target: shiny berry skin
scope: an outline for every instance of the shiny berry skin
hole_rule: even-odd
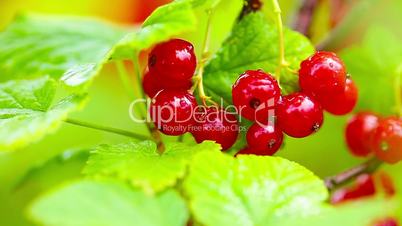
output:
[[[374,180],[372,176],[368,174],[363,174],[358,177],[357,177],[355,186],[347,188],[343,188],[336,191],[332,194],[331,198],[331,202],[332,204],[336,204],[341,203],[347,201],[354,200],[365,197],[369,197],[375,195],[376,191],[375,184]]]
[[[234,113],[226,112],[225,110],[214,107],[210,107],[205,109],[195,116],[196,122],[192,128],[191,126],[191,132],[197,142],[200,143],[206,140],[211,140],[221,145],[222,150],[226,150],[233,146],[237,139],[239,132],[239,128],[238,121]]]
[[[358,98],[358,90],[354,82],[349,78],[347,78],[345,88],[343,92],[339,93],[333,92],[335,93],[328,93],[327,95],[319,96],[316,97],[322,105],[323,108],[328,112],[335,115],[344,115],[350,113],[354,108],[357,102]]]
[[[163,78],[161,78],[148,70],[146,70],[144,74],[142,83],[144,91],[148,96],[152,98],[153,97],[161,90],[165,89],[172,90],[180,90],[184,91],[189,90],[192,86],[192,82],[188,80],[184,80],[175,82],[174,83],[165,81]]]
[[[281,101],[279,101],[277,114],[278,122],[279,127],[281,128],[283,132],[292,137],[299,138],[306,137],[319,130],[323,123],[323,111],[321,105],[313,98],[303,93],[299,92],[282,97]]]
[[[372,153],[371,140],[373,133],[377,127],[379,120],[377,116],[371,113],[367,112],[361,112],[353,116],[348,122],[346,127],[345,134],[346,142],[348,146],[350,151],[353,155],[361,157],[365,157]]]
[[[375,222],[374,226],[398,226],[399,224],[397,220],[393,218],[389,217],[384,219],[383,219],[376,222]]]
[[[371,139],[372,143],[371,144],[376,156],[380,159],[388,163],[394,164],[402,160],[402,119],[395,117],[389,117],[384,119],[379,122],[378,126],[374,132]]]
[[[341,93],[344,91],[346,82],[346,75],[345,66],[343,62],[337,57],[335,53],[327,52],[317,52],[301,63],[301,66],[299,72],[299,84],[303,92],[308,94],[317,96],[326,95],[330,93]]]
[[[192,44],[184,40],[178,39],[173,39],[163,43],[161,43],[154,47],[154,48],[149,55],[148,62],[148,66],[150,71],[166,79],[164,80],[172,83],[176,81],[191,80],[196,68],[196,57],[194,52],[194,48]]]
[[[163,133],[167,135],[181,135],[188,131],[189,127],[193,125],[195,120],[194,121],[193,113],[197,106],[196,100],[194,96],[186,91],[162,90],[153,98],[150,108],[150,116],[152,120],[155,124],[158,129]]]
[[[250,149],[254,151],[254,154],[259,155],[270,155],[270,156],[274,154],[278,151],[281,146],[283,139],[283,134],[281,130],[273,123],[268,123],[265,125],[259,125],[259,123],[254,123],[249,129],[246,136],[248,145]]]
[[[236,107],[240,114],[245,118],[251,120],[265,120],[268,118],[270,110],[274,109],[275,106],[280,97],[280,89],[276,80],[271,75],[266,73],[261,70],[248,70],[239,76],[232,88],[232,95],[233,103]]]

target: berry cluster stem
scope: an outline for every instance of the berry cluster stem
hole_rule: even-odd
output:
[[[195,81],[195,86],[198,90],[199,96],[204,106],[208,105],[207,104],[207,101],[211,101],[209,96],[206,95],[203,84],[203,76],[205,63],[206,63],[209,57],[209,46],[211,29],[212,13],[212,9],[210,9],[205,12],[208,14],[207,26],[205,35],[202,47],[201,59],[198,65],[198,70],[197,74],[194,79]]]
[[[285,49],[284,38],[283,25],[280,6],[278,0],[272,0],[273,8],[274,6],[275,21],[277,29],[279,42],[278,41],[279,52],[278,65],[275,72],[276,78],[279,84],[280,80],[281,72],[283,68],[287,68],[289,65],[285,58]]]

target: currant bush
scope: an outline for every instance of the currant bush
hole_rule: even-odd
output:
[[[377,157],[382,160],[389,163],[396,163],[402,160],[402,119],[395,117],[390,117],[380,120],[380,121],[372,136],[371,143],[373,149]]]

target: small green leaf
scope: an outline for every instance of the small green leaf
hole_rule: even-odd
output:
[[[200,223],[206,226],[230,225],[235,226],[280,225],[280,221],[289,217],[306,216],[320,212],[328,195],[323,182],[311,172],[296,163],[277,157],[241,156],[234,158],[222,153],[205,152],[196,155],[190,168],[190,172],[184,183],[184,189],[190,200],[193,214]]]
[[[227,103],[231,103],[231,89],[233,84],[241,73],[247,70],[260,69],[273,74],[278,64],[278,56],[279,52],[277,31],[274,25],[270,24],[261,13],[252,13],[244,18],[234,27],[231,35],[224,43],[222,47],[209,62],[205,69],[205,79],[204,83],[210,95],[222,97]],[[301,61],[313,53],[314,49],[308,39],[296,32],[285,29],[285,52],[286,59],[290,64],[290,68],[297,71]],[[281,80],[282,88],[289,92],[298,89],[298,76],[288,71],[283,70]]]
[[[394,114],[402,110],[396,108],[396,98],[399,94],[395,91],[399,84],[399,89],[402,90],[402,82],[396,83],[402,80],[402,44],[391,32],[381,27],[373,26],[369,31],[362,44],[343,51],[341,55],[346,64],[348,72],[351,74],[352,78],[356,83],[359,89],[359,99],[356,110],[369,110],[384,114]]]
[[[0,63],[1,81],[25,78],[35,78],[45,76],[49,76],[55,79],[61,78],[69,86],[75,87],[85,84],[95,76],[109,57],[110,51],[115,44],[128,32],[106,24],[93,20],[72,17],[29,15],[24,15],[17,18],[4,32],[0,33]]]
[[[141,29],[137,32],[133,32],[129,34],[121,41],[117,45],[113,55],[114,59],[128,58],[131,59],[137,57],[135,54],[141,50],[149,48],[158,43],[169,39],[174,36],[176,36],[185,32],[193,31],[196,27],[196,18],[189,1],[175,1],[171,3],[157,8],[146,20],[143,24]]]
[[[10,150],[19,148],[37,140],[48,133],[54,131],[67,116],[70,112],[80,108],[86,99],[86,95],[72,95],[65,98],[53,106],[51,104],[54,98],[56,86],[55,82],[51,79],[45,77],[34,80],[23,80],[11,81],[0,84],[0,150]]]
[[[132,189],[123,183],[111,182],[77,181],[52,192],[41,197],[35,202],[29,210],[30,217],[36,222],[45,225],[72,226],[96,226],[100,225],[109,226],[125,226],[129,225],[150,226],[184,226],[188,218],[188,213],[184,202],[177,192],[169,190],[155,197],[149,197],[140,191]]]
[[[180,143],[167,143],[165,151],[160,155],[154,142],[148,141],[137,143],[132,142],[123,144],[111,145],[101,145],[92,152],[87,165],[84,171],[87,175],[98,176],[116,176],[121,179],[129,181],[133,185],[142,188],[145,192],[150,194],[161,191],[176,184],[177,180],[181,178],[185,175],[187,166],[195,154],[204,151],[220,151],[220,146],[211,142],[205,142],[201,144],[191,146]]]

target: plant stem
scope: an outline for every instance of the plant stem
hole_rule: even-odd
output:
[[[210,35],[211,29],[212,13],[212,9],[210,9],[205,12],[209,15],[208,16],[206,32],[203,43],[202,47],[201,60],[198,66],[198,72],[194,79],[195,79],[195,83],[198,90],[199,96],[205,106],[207,105],[206,101],[211,99],[206,94],[204,89],[203,82],[203,77],[204,67],[206,62],[209,57],[209,49]]]
[[[368,173],[372,173],[378,169],[379,167],[383,162],[376,158],[374,157],[363,163],[334,176],[328,177],[325,180],[326,187],[331,191],[351,181],[358,176],[362,174]]]
[[[285,56],[284,36],[283,30],[283,26],[281,14],[281,10],[279,5],[278,0],[272,0],[272,2],[274,9],[275,17],[275,21],[277,28],[279,42],[278,43],[279,52],[278,65],[275,72],[276,78],[278,82],[279,83],[280,83],[280,79],[281,73],[282,68],[285,68],[289,66],[289,63],[286,61]]]
[[[73,119],[66,119],[65,122],[71,124],[79,126],[93,129],[102,131],[116,134],[140,140],[146,140],[150,139],[149,137],[144,135],[133,133],[133,132],[120,129],[116,128],[109,127],[92,123],[86,122],[81,121]]]

